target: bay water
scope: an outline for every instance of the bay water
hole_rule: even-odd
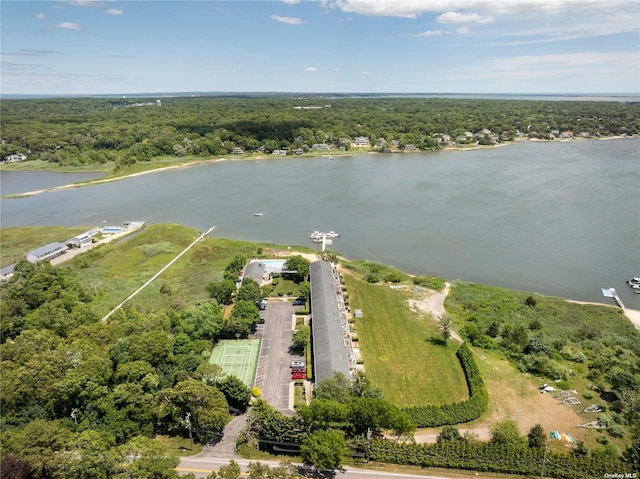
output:
[[[315,230],[334,230],[341,235],[330,248],[350,259],[365,259],[392,265],[405,272],[483,283],[577,300],[612,303],[601,295],[600,288],[616,287],[627,308],[640,309],[640,295],[635,295],[623,281],[640,274],[640,139],[620,139],[603,141],[525,142],[489,149],[403,154],[360,154],[333,158],[267,158],[257,161],[224,161],[153,173],[89,187],[47,192],[26,198],[1,200],[1,227],[31,225],[95,226],[139,219],[151,223],[178,223],[204,230],[215,224],[213,235],[244,240],[318,247],[307,238]],[[5,176],[11,173],[11,192],[36,190],[31,172],[1,172],[3,194],[7,194]]]

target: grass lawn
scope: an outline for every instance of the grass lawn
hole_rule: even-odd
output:
[[[187,437],[159,435],[154,438],[163,444],[167,447],[167,454],[174,455],[180,457],[191,456],[199,453],[203,450],[205,446],[192,441]]]
[[[456,355],[458,343],[451,341],[445,346],[441,344],[440,327],[436,321],[422,314],[411,311],[407,302],[411,295],[409,291],[392,290],[387,285],[371,284],[345,273],[346,284],[352,310],[359,309],[363,310],[363,318],[356,318],[356,326],[366,374],[374,386],[381,388],[386,398],[401,407],[459,402],[468,399],[468,391],[464,375]]]

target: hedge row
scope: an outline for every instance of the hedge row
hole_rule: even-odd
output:
[[[601,479],[613,471],[626,471],[625,466],[619,459],[605,458],[580,457],[569,454],[562,454],[547,452],[545,460],[544,448],[512,447],[473,441],[458,441],[424,444],[398,443],[383,439],[374,439],[368,442],[365,438],[357,438],[351,445],[355,450],[360,452],[373,461],[398,464],[461,469],[518,474],[536,476],[541,474],[544,460],[544,476],[562,479],[579,479],[596,478]]]
[[[437,427],[447,425],[453,425],[468,422],[477,418],[485,412],[488,404],[488,395],[484,381],[474,359],[472,352],[464,342],[458,350],[456,354],[465,375],[469,392],[469,399],[461,402],[438,406],[432,405],[408,408],[404,409],[418,428],[429,427]]]

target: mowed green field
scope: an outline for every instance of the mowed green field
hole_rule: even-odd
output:
[[[450,339],[447,346],[441,345],[441,334],[439,324],[433,319],[424,314],[411,311],[407,302],[411,296],[410,292],[389,289],[388,285],[370,284],[347,273],[345,279],[352,311],[360,308],[363,312],[363,318],[355,318],[360,350],[364,360],[365,373],[375,387],[381,388],[385,397],[400,407],[417,406],[431,404],[437,405],[462,401],[468,398],[468,390],[463,371],[455,354],[460,343]]]

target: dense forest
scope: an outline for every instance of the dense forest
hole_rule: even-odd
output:
[[[367,149],[382,151],[403,149],[408,144],[419,150],[431,150],[463,144],[493,144],[521,138],[554,139],[562,136],[591,138],[640,134],[640,103],[605,102],[407,98],[287,98],[275,97],[180,97],[156,99],[110,98],[27,100],[3,100],[1,105],[2,159],[19,152],[31,160],[38,159],[63,166],[115,163],[118,167],[165,157],[226,155],[234,151],[271,153],[278,149],[308,151],[316,144],[328,144],[331,148],[348,150],[357,136],[371,139]]]

